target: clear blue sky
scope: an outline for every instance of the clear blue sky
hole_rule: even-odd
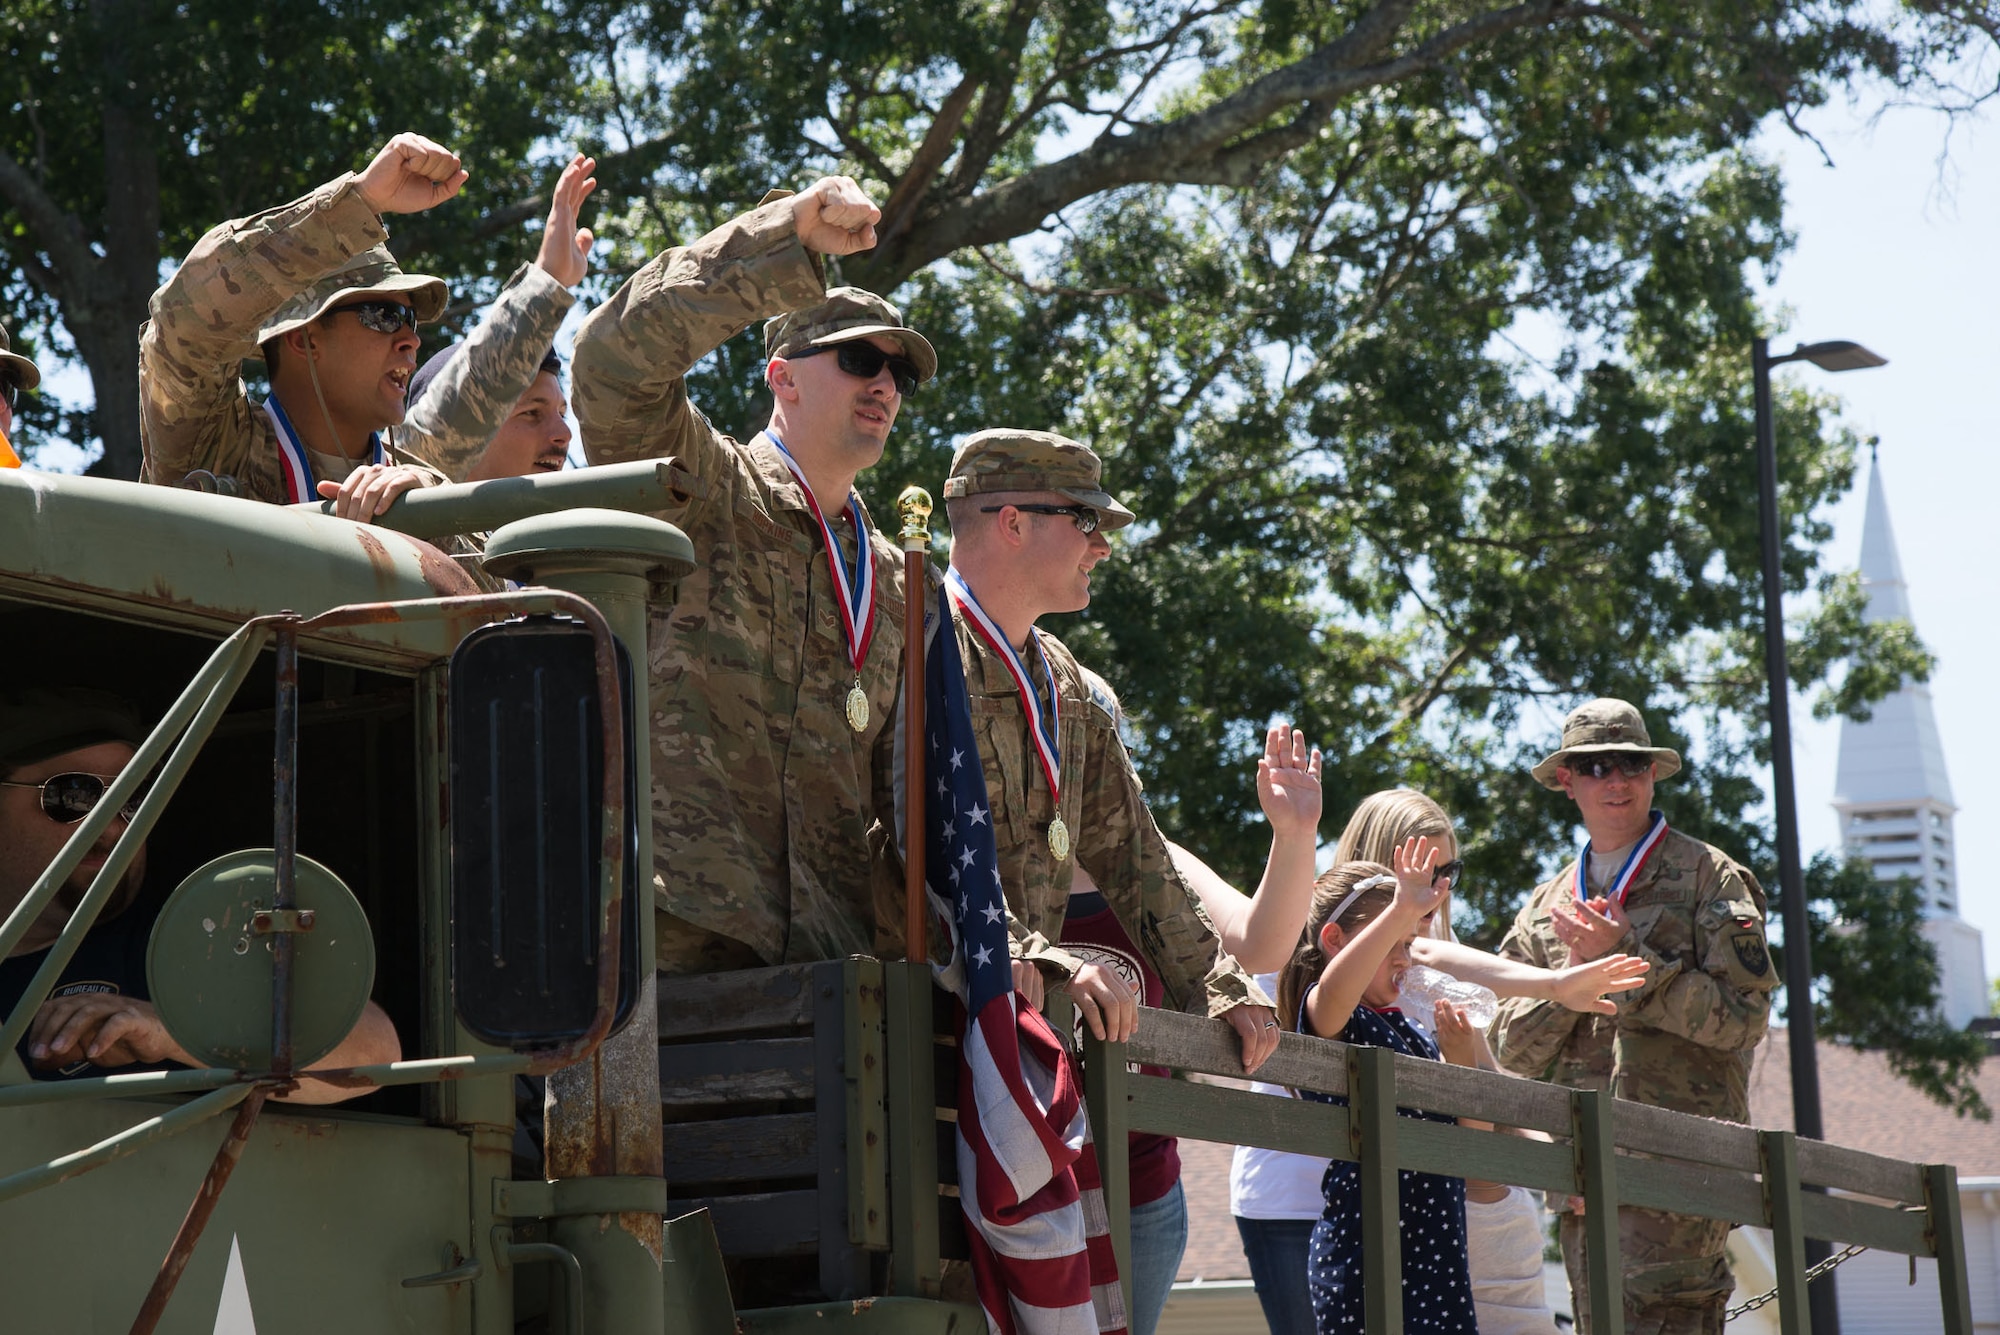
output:
[[[2000,963],[2000,885],[1988,870],[2000,864],[2000,781],[1987,758],[2000,752],[2000,711],[1987,693],[1996,689],[1991,665],[2000,657],[2000,461],[1991,417],[1993,349],[1982,340],[2000,305],[1995,249],[2000,222],[2000,127],[1987,118],[1950,125],[1938,113],[1893,109],[1869,125],[1876,104],[1823,110],[1804,123],[1824,144],[1834,163],[1781,127],[1765,133],[1759,147],[1782,164],[1786,179],[1787,223],[1797,242],[1769,289],[1771,303],[1789,310],[1789,328],[1772,346],[1786,352],[1797,342],[1854,338],[1890,359],[1886,368],[1830,376],[1813,368],[1781,368],[1779,374],[1810,378],[1846,401],[1845,418],[1864,435],[1879,435],[1883,478],[1918,631],[1939,659],[1931,686],[1958,813],[1955,824],[1961,912],[1984,933],[1989,977]],[[1814,723],[1796,698],[1794,712],[1802,839],[1807,854],[1838,843],[1832,800],[1839,725]],[[1850,497],[1830,513],[1836,532],[1828,557],[1838,567],[1852,568],[1858,559],[1866,465]]]

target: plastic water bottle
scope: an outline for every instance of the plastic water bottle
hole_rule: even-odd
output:
[[[1489,988],[1422,965],[1412,965],[1403,976],[1399,999],[1402,1009],[1432,1034],[1436,1033],[1435,1005],[1438,1000],[1448,1000],[1463,1008],[1472,1024],[1482,1030],[1489,1026],[1497,1015],[1497,995]]]

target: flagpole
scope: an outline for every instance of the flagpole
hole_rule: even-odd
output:
[[[905,675],[903,696],[905,785],[904,836],[906,873],[905,959],[914,964],[928,960],[925,875],[924,711],[926,695],[924,626],[928,597],[929,521],[933,506],[929,492],[912,485],[903,491],[896,502],[902,520],[901,541],[905,554]],[[940,633],[949,633],[951,628],[940,626]]]

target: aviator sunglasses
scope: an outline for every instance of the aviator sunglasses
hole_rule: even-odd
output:
[[[332,308],[328,315],[349,312],[355,314],[362,327],[373,332],[392,335],[405,327],[413,329],[417,326],[417,315],[413,307],[391,301],[364,301]]]
[[[38,789],[41,809],[50,819],[60,824],[75,824],[91,813],[118,776],[102,776],[88,773],[75,772],[58,774],[38,783],[15,781],[0,781],[0,786]],[[120,807],[120,815],[128,822],[133,819],[142,798],[136,793]]]
[[[842,372],[870,382],[887,366],[899,395],[907,397],[915,393],[919,382],[917,366],[906,358],[884,352],[879,348],[860,339],[841,343],[810,347],[790,355],[786,360],[797,360],[829,352],[835,353],[837,366]]]
[[[1100,526],[1100,516],[1096,510],[1083,506],[1062,506],[1038,503],[1012,504],[1013,509],[1041,515],[1070,517],[1080,533],[1093,534]],[[981,513],[997,513],[1009,506],[982,506]]]
[[[1627,778],[1641,777],[1649,773],[1654,763],[1650,756],[1627,753],[1613,753],[1573,759],[1567,765],[1573,772],[1600,781],[1615,773]]]

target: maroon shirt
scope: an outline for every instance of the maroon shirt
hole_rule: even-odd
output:
[[[1164,984],[1137,949],[1101,894],[1090,892],[1069,897],[1061,946],[1081,960],[1108,968],[1138,994],[1143,1005],[1160,1009],[1164,999]],[[1180,1164],[1175,1138],[1135,1131],[1129,1135],[1130,1205],[1145,1205],[1164,1197],[1179,1180]],[[1088,1147],[1076,1166],[1079,1187],[1086,1190],[1100,1187],[1095,1158]],[[1141,1064],[1137,1070],[1149,1076],[1168,1077],[1169,1068]]]

